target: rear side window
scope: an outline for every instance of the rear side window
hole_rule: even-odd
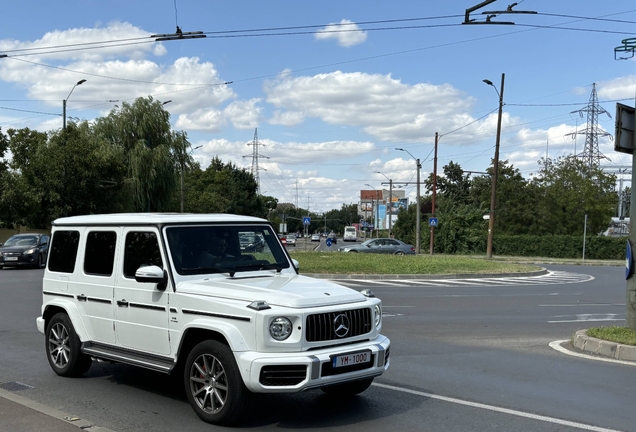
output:
[[[143,266],[155,265],[164,268],[161,256],[157,237],[154,232],[129,232],[126,236],[124,258],[124,276],[128,278],[133,278],[137,269]]]
[[[84,272],[91,275],[108,276],[112,276],[114,262],[116,241],[116,233],[108,231],[94,231],[88,233],[86,241],[86,248],[84,262]]]
[[[79,231],[72,231],[60,230],[53,233],[52,242],[49,253],[48,263],[48,267],[50,271],[66,273],[73,273],[79,244]]]

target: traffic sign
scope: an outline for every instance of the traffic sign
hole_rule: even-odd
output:
[[[432,217],[430,217],[429,220],[429,226],[432,227],[437,227],[438,225],[438,218]]]
[[[327,247],[331,247],[332,245],[332,239],[328,237],[326,240],[326,243]]]
[[[311,218],[307,216],[303,217],[303,224],[306,225],[310,225],[311,221]]]

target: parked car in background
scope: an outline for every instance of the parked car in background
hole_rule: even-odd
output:
[[[327,236],[327,239],[331,239],[332,244],[336,244],[337,242],[337,235],[334,233],[332,233]]]
[[[42,268],[45,266],[49,248],[49,236],[42,234],[16,234],[8,239],[0,248],[0,268],[7,267],[12,267],[25,266],[37,268]]]
[[[396,239],[391,239],[379,238],[377,239],[370,239],[358,245],[349,245],[338,248],[338,252],[361,253],[378,253],[400,255],[415,254],[415,247]]]
[[[297,240],[296,235],[290,234],[286,237],[286,244],[290,246],[296,246],[296,244]]]
[[[316,241],[320,242],[320,236],[321,238],[320,234],[312,234],[311,239],[312,242]]]
[[[263,252],[265,245],[265,241],[261,233],[247,232],[240,232],[239,235],[240,247],[241,251],[250,252]]]

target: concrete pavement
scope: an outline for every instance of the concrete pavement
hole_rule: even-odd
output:
[[[113,432],[112,430],[102,427],[96,426],[90,421],[73,416],[23,397],[16,393],[0,389],[0,431],[7,432],[36,432],[40,431],[53,432],[78,432],[82,431],[97,432]]]

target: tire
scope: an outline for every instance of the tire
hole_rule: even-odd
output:
[[[41,255],[38,254],[38,256],[36,262],[33,267],[37,269],[41,269],[42,267],[42,259]]]
[[[194,411],[203,421],[218,425],[228,425],[236,422],[248,409],[252,395],[245,386],[241,377],[234,355],[228,346],[215,340],[206,340],[195,346],[189,354],[186,361],[184,371],[184,381],[187,397]]]
[[[58,313],[48,322],[45,334],[46,352],[47,358],[54,372],[61,376],[70,377],[76,377],[84,375],[93,363],[90,357],[81,353],[80,348],[81,343],[73,327],[69,317],[66,313]]]
[[[361,380],[320,388],[323,392],[329,395],[340,397],[351,397],[363,392],[369,388],[373,381],[373,377]]]
[[[402,251],[398,251],[394,253],[396,254],[394,255],[403,256],[406,254]]]

